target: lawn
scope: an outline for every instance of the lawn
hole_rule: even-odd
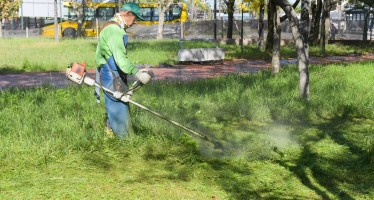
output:
[[[374,199],[374,111],[374,62],[321,65],[310,65],[310,84],[311,102],[301,101],[298,96],[298,68],[292,65],[282,68],[280,74],[273,76],[269,70],[253,74],[231,75],[219,78],[186,82],[155,82],[147,85],[134,94],[133,100],[161,113],[203,134],[222,142],[223,150],[214,148],[209,143],[190,136],[184,131],[134,106],[131,110],[132,130],[130,137],[123,141],[113,138],[105,127],[105,111],[103,102],[98,105],[93,95],[93,88],[73,86],[65,88],[44,87],[29,89],[13,89],[0,91],[0,199],[213,199],[297,199]]]
[[[64,71],[69,64],[75,62],[86,62],[90,69],[96,68],[95,55],[97,41],[94,39],[63,40],[57,44],[53,39],[33,38],[17,38],[15,39],[0,39],[0,74],[5,73],[33,72],[50,71]],[[128,56],[134,64],[143,64],[155,66],[162,64],[176,64],[178,51],[179,47],[178,40],[130,40],[128,48]],[[244,46],[242,51],[240,46],[234,45],[220,45],[225,51],[225,59],[243,58],[251,60],[256,59],[265,60],[272,60],[267,53],[259,50],[255,45],[248,46]],[[354,46],[328,45],[326,51],[330,55],[345,55],[348,53],[374,53],[372,43],[364,46]],[[285,59],[298,57],[294,46],[283,46],[281,52],[281,57]],[[197,42],[188,42],[182,46],[186,48],[215,47],[215,43]],[[310,56],[321,56],[321,51],[319,47],[311,47],[310,52]]]

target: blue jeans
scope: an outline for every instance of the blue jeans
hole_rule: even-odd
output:
[[[107,113],[109,124],[112,130],[119,138],[124,139],[128,135],[130,124],[129,107],[128,103],[125,103],[114,98],[110,93],[104,92],[105,102]],[[113,91],[119,90],[116,85],[118,82],[116,81],[122,81],[122,85],[127,86],[127,80],[125,75],[120,78],[119,73],[122,73],[116,64],[112,56],[108,60],[106,64],[102,65],[101,73],[102,79],[102,83],[103,87],[107,88]],[[127,92],[123,91],[123,87],[121,92]]]

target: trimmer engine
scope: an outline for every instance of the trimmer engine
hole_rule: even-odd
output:
[[[85,76],[86,75],[86,71],[85,69],[86,63],[78,64],[80,63],[72,63],[67,69],[66,71],[66,75],[68,79],[78,84],[81,84],[84,80],[84,84],[85,83],[89,85],[92,86],[96,83],[95,82],[94,80],[90,78]]]

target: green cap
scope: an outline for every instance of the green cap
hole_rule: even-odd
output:
[[[127,2],[129,3],[125,3],[122,7],[121,10],[125,11],[129,11],[133,13],[137,18],[139,20],[144,21],[144,19],[141,15],[140,8],[137,3],[131,2]]]

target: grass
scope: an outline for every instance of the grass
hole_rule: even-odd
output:
[[[34,38],[0,39],[0,55],[2,55],[0,62],[0,73],[36,72],[45,71],[64,71],[69,64],[73,62],[86,62],[91,69],[96,68],[95,57],[95,53],[97,41],[92,39],[63,40],[57,44],[53,39]],[[177,54],[179,47],[178,40],[163,40],[159,41],[153,40],[131,40],[128,49],[128,53],[129,57],[134,64],[146,64],[156,66],[163,64],[173,64],[177,63]],[[257,46],[244,46],[242,54],[240,46],[234,45],[221,45],[225,50],[225,59],[241,58],[246,59],[270,59],[266,53],[258,50]],[[372,45],[362,46],[327,45],[327,51],[329,55],[344,55],[355,52],[358,53],[373,53],[373,49]],[[297,58],[294,46],[286,46],[282,48],[281,55],[283,59],[288,58]],[[215,44],[204,42],[184,42],[183,48],[215,47]],[[321,56],[319,47],[312,47],[310,51],[311,56]]]
[[[225,152],[212,148],[208,143],[189,137],[185,132],[134,106],[131,110],[133,131],[130,137],[123,142],[105,135],[105,111],[102,103],[98,107],[92,94],[94,88],[82,87],[72,87],[61,89],[46,87],[31,89],[15,89],[0,92],[0,199],[48,199],[52,198],[83,199],[210,199],[215,196],[219,199],[374,199],[373,171],[374,155],[374,88],[374,62],[353,63],[310,67],[311,89],[311,103],[306,103],[298,98],[297,79],[298,69],[294,66],[283,67],[279,75],[273,76],[270,71],[243,75],[232,75],[220,78],[183,83],[173,82],[155,82],[144,87],[133,96],[134,100],[223,143]]]

